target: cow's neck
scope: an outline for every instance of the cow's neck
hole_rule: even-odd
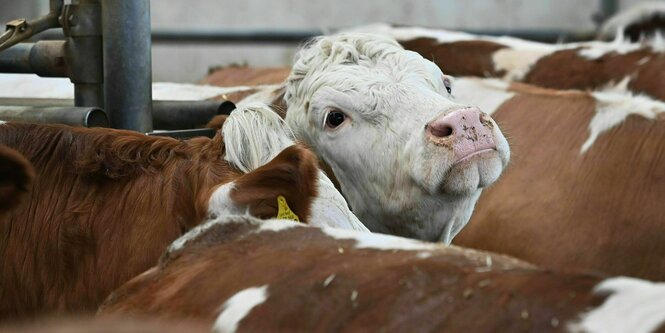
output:
[[[329,165],[321,160],[322,167],[342,193],[354,213],[364,225],[373,232],[389,234],[449,244],[468,222],[482,190],[478,190],[470,195],[462,196],[432,195],[415,186],[401,186],[404,184],[392,184],[390,193],[379,193],[374,196],[369,196],[368,193],[374,193],[375,189],[361,188],[359,183],[347,178],[340,172],[336,174]],[[405,206],[403,202],[416,202],[414,206]],[[397,196],[408,197],[408,200],[402,200]],[[409,193],[408,188],[414,189]]]

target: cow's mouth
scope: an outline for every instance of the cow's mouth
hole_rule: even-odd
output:
[[[460,157],[452,164],[451,168],[459,165],[465,162],[470,160],[475,159],[481,156],[484,156],[491,153],[498,153],[495,145],[494,147],[481,149]]]

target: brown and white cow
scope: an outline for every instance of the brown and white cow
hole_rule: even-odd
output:
[[[208,217],[244,213],[266,218],[278,216],[278,212],[295,215],[303,222],[318,221],[340,227],[367,230],[349,210],[344,200],[317,166],[316,157],[307,149],[294,143],[292,135],[281,119],[267,107],[249,106],[233,113],[220,133],[213,138],[197,138],[185,141],[162,137],[150,137],[130,131],[78,128],[59,125],[43,125],[12,123],[0,124],[0,142],[22,153],[35,166],[37,177],[28,197],[0,220],[0,317],[10,319],[47,312],[93,311],[113,289],[152,266],[170,243]]]
[[[548,332],[552,331],[593,332],[665,332],[665,285],[624,277],[609,278],[599,275],[541,269],[505,256],[378,234],[362,233],[329,228],[315,228],[277,219],[264,221],[249,217],[232,216],[207,222],[207,229],[188,239],[184,246],[163,256],[159,265],[137,277],[113,293],[101,308],[100,315],[144,316],[173,319],[199,319],[207,322],[215,332],[323,331],[442,332]]]
[[[502,180],[483,193],[469,225],[456,240],[455,244],[511,255],[541,265],[558,267],[591,269],[618,275],[625,275],[665,281],[665,208],[658,199],[665,196],[665,103],[642,96],[632,96],[621,90],[588,92],[550,90],[517,84],[508,85],[500,81],[478,80],[459,80],[456,92],[469,92],[468,96],[457,96],[464,101],[483,99],[496,105],[483,105],[509,134],[514,157]]]
[[[518,81],[548,88],[565,89],[593,90],[619,84],[626,80],[626,88],[633,93],[640,93],[665,101],[665,54],[665,40],[657,38],[639,43],[635,43],[619,38],[610,43],[597,41],[591,42],[560,44],[545,44],[508,37],[494,37],[475,35],[448,30],[413,27],[395,27],[383,24],[355,28],[356,30],[382,33],[397,39],[405,48],[419,53],[424,57],[433,61],[447,74],[457,76],[493,77],[511,81]]]
[[[542,265],[566,268],[574,267],[665,281],[665,233],[663,229],[665,213],[657,198],[665,196],[665,132],[665,103],[642,96],[633,96],[618,88],[588,92],[551,90],[520,84],[510,84],[497,79],[459,78],[454,81],[453,92],[458,101],[479,106],[485,110],[505,128],[516,154],[504,178],[483,194],[467,228],[454,243],[465,246],[507,254]],[[262,87],[257,96],[270,96],[265,102],[278,103],[280,90],[273,87]]]

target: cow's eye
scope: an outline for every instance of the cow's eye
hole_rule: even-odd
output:
[[[344,122],[346,118],[346,115],[342,112],[338,110],[332,110],[327,114],[326,119],[326,126],[332,129],[336,128]]]
[[[446,78],[443,82],[447,92],[449,93],[447,94],[452,94],[452,84],[450,80]]]

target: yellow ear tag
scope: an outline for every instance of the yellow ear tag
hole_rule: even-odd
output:
[[[284,196],[280,195],[277,198],[278,209],[277,218],[280,219],[284,219],[293,220],[297,222],[301,222],[300,221],[297,215],[290,209]]]

